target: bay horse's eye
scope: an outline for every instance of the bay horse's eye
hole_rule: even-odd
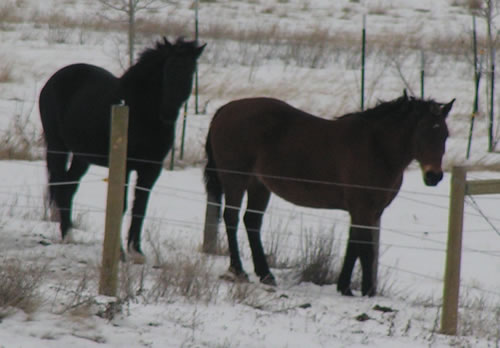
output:
[[[436,129],[440,128],[440,125],[437,123],[433,125],[432,128],[432,129]]]

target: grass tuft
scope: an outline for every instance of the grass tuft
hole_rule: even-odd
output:
[[[42,302],[41,299],[40,289],[47,275],[47,266],[24,265],[18,260],[3,261],[0,267],[0,318],[8,316],[15,309],[20,309],[27,313],[32,313],[38,309]]]

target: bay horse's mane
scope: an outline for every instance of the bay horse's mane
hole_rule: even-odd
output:
[[[395,118],[399,116],[403,113],[407,114],[410,107],[418,108],[424,105],[437,104],[433,99],[422,99],[414,97],[409,97],[404,95],[391,101],[379,101],[375,106],[364,111],[360,111],[346,114],[337,118],[338,119],[353,117],[359,117],[369,119],[383,120]]]

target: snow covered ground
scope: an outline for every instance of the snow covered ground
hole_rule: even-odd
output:
[[[111,320],[102,317],[107,299],[96,296],[102,247],[107,169],[94,167],[84,178],[75,202],[76,244],[61,244],[57,224],[45,219],[44,200],[46,176],[43,161],[0,161],[0,256],[3,261],[21,260],[24,267],[39,267],[44,276],[41,286],[41,305],[33,312],[13,311],[0,320],[0,347],[228,347],[494,347],[500,344],[498,325],[500,317],[500,237],[498,233],[498,195],[476,197],[466,205],[459,337],[438,335],[439,328],[448,217],[450,173],[436,188],[425,187],[415,166],[407,172],[402,190],[382,219],[380,275],[385,291],[375,298],[344,298],[336,292],[335,286],[319,286],[295,282],[295,269],[275,269],[279,285],[274,291],[260,285],[252,274],[251,285],[237,285],[218,280],[228,265],[227,256],[203,256],[200,251],[205,204],[201,164],[162,173],[151,198],[143,239],[148,265],[124,267],[121,295],[127,295],[120,312]],[[203,157],[202,146],[210,117],[217,107],[235,98],[257,95],[272,95],[315,114],[330,117],[359,108],[359,47],[318,50],[317,45],[306,49],[291,45],[283,47],[285,54],[269,49],[273,44],[252,44],[210,37],[200,65],[200,107],[206,115],[193,115],[193,97],[190,102],[185,153],[196,162]],[[79,61],[100,65],[119,75],[122,70],[118,57],[125,35],[88,28],[100,9],[94,1],[46,0],[5,0],[0,7],[14,6],[17,20],[0,17],[0,69],[8,63],[13,71],[11,81],[0,83],[0,130],[7,134],[16,115],[29,119],[25,126],[40,130],[36,105],[39,90],[47,78],[61,66]],[[319,33],[331,40],[361,34],[362,16],[367,15],[368,41],[383,38],[389,41],[420,37],[423,45],[436,38],[458,37],[470,30],[471,17],[459,1],[328,1],[270,0],[240,1],[218,0],[200,2],[200,27],[203,34],[221,25],[237,32],[268,30],[275,35]],[[426,52],[426,95],[444,103],[457,97],[449,122],[451,134],[445,164],[463,163],[473,95],[470,56],[432,53]],[[344,212],[298,208],[273,196],[264,224],[263,237],[267,246],[280,234],[281,253],[292,258],[299,256],[305,234],[319,235],[334,232],[342,258],[349,220]],[[419,91],[420,52],[397,49],[392,55],[370,51],[367,62],[367,105],[399,96],[404,87]],[[167,22],[182,19],[192,28],[194,11],[191,1],[168,1],[157,11],[144,13],[142,18],[163,19]],[[199,293],[181,293],[161,277],[188,271],[193,264],[201,271],[196,279],[207,287]],[[496,155],[486,154],[485,119],[481,116],[476,124],[471,164],[498,164]],[[246,271],[253,270],[244,230],[239,233]],[[163,35],[175,36],[167,32],[141,36],[140,46],[146,46]],[[470,172],[469,178],[499,178],[495,172]],[[72,19],[78,26],[63,25],[56,15]],[[316,49],[318,63],[303,55]],[[160,263],[175,265],[180,269],[158,269]],[[484,25],[479,21],[478,30],[484,34]],[[157,295],[163,285],[167,295]]]

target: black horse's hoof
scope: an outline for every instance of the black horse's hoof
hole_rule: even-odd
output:
[[[274,276],[270,273],[268,273],[268,274],[260,278],[260,282],[263,284],[273,286],[277,286],[277,283]]]
[[[127,255],[124,249],[123,250],[123,246],[120,246],[120,261],[125,263],[126,261],[127,263]]]
[[[127,260],[129,260],[134,264],[145,264],[146,262],[146,258],[139,247],[136,247],[131,244],[129,244],[128,249],[128,256]]]
[[[241,270],[237,270],[232,267],[229,267],[229,268],[225,273],[220,276],[220,279],[233,282],[242,282],[244,283],[249,282],[249,277],[247,273],[245,271]]]

